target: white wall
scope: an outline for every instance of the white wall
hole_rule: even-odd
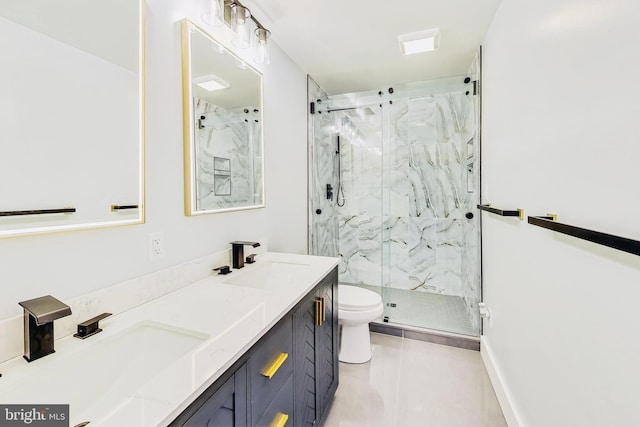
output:
[[[557,213],[561,222],[640,240],[640,167],[640,90],[636,80],[640,72],[640,3],[636,0],[565,0],[530,2],[523,0],[503,0],[484,43],[483,106],[483,200],[503,209],[525,208],[527,216]],[[483,349],[503,381],[495,386],[508,398],[511,408],[506,411],[512,426],[640,426],[637,404],[640,393],[640,352],[638,306],[640,299],[640,258],[513,220],[483,213],[483,250],[484,298],[492,312],[491,325],[486,322]]]
[[[210,30],[223,42],[228,41],[228,30],[224,27],[213,29],[207,27],[199,20],[207,2],[198,0],[148,0],[147,23],[147,99],[146,190],[147,222],[143,225],[0,239],[0,319],[20,314],[18,301],[49,294],[63,300],[227,248],[230,241],[238,239],[267,239],[270,250],[306,253],[306,74],[275,45],[272,53],[272,64],[264,68],[266,208],[262,209],[197,217],[185,217],[183,213],[183,197],[180,20],[185,17]],[[166,255],[163,259],[151,262],[148,256],[148,235],[158,231],[164,232]],[[246,60],[252,60],[251,52],[241,52]]]

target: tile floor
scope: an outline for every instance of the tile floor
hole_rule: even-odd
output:
[[[507,426],[480,356],[480,352],[379,334],[371,333],[373,357],[369,363],[357,365],[340,363],[340,384],[324,427],[503,427]]]
[[[357,285],[382,295],[385,306],[384,316],[388,316],[390,323],[402,324],[472,336],[478,336],[478,332],[473,326],[465,305],[465,301],[461,297],[378,286]],[[393,303],[396,307],[391,307],[388,303]]]

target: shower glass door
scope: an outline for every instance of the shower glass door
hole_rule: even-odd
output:
[[[479,335],[477,304],[480,300],[479,217],[476,207],[480,200],[479,185],[478,97],[475,93],[475,75],[470,75],[434,80],[361,93],[327,96],[318,89],[312,95],[314,114],[310,114],[311,172],[310,250],[312,254],[341,257],[339,275],[341,284],[353,284],[381,293],[385,309],[382,322],[473,336]]]
[[[351,99],[329,98],[317,92],[314,97],[314,114],[310,115],[310,139],[311,182],[310,225],[311,230],[310,249],[311,254],[340,257],[339,275],[341,284],[362,286],[381,294],[383,268],[382,168],[382,109],[379,103],[373,104],[354,103]]]

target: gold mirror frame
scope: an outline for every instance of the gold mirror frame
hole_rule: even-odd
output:
[[[109,2],[97,5],[99,10],[91,9],[95,3],[80,5],[67,13],[58,2],[27,3],[22,0],[13,0],[3,5],[3,19],[7,21],[8,28],[14,28],[19,31],[48,39],[70,52],[77,52],[77,58],[92,58],[125,73],[136,70],[124,65],[120,60],[128,59],[132,67],[137,59],[137,77],[128,77],[132,83],[137,78],[137,120],[128,123],[110,122],[106,116],[98,116],[99,122],[91,122],[100,133],[100,126],[110,126],[119,129],[128,129],[137,133],[137,149],[129,146],[128,151],[137,153],[136,172],[132,169],[123,175],[117,169],[118,163],[109,164],[109,176],[99,176],[104,182],[113,183],[116,190],[97,193],[109,203],[86,196],[86,190],[71,194],[73,190],[63,196],[81,206],[76,211],[76,206],[55,206],[59,202],[28,199],[27,206],[18,205],[25,202],[13,200],[10,204],[0,202],[0,238],[145,223],[145,22],[146,0],[137,0],[137,57],[119,55],[120,51],[105,51],[106,58],[92,50],[116,46],[123,41],[123,32],[119,33],[120,40],[104,43],[106,33],[116,30],[107,28],[119,17],[120,9]],[[67,182],[83,180],[91,181],[91,176],[77,176],[59,164],[50,164],[50,169],[59,175],[53,177]],[[70,162],[85,162],[85,166],[101,161],[99,152],[91,152],[90,158],[83,158],[78,151],[72,149]],[[79,68],[75,65],[62,72],[72,76],[84,73],[88,75],[95,70]],[[121,197],[109,194],[125,194],[117,189],[129,188],[131,193],[136,192],[137,201],[127,196],[127,200],[117,200]],[[31,186],[36,182],[46,186],[48,175],[29,177]],[[43,22],[44,32],[41,28],[33,8],[42,15],[47,15],[49,23]],[[100,32],[93,23],[97,15],[107,20],[100,25]],[[64,136],[71,131],[64,120],[59,124]],[[60,152],[69,151],[67,146],[55,146],[48,147]],[[62,24],[56,27],[49,22],[59,16]],[[53,133],[51,139],[42,141],[49,144],[61,136]],[[20,183],[20,176],[10,176],[12,183]],[[85,140],[89,145],[92,141],[92,136],[87,134]],[[61,117],[65,114],[64,110],[54,112]],[[87,40],[95,40],[99,43],[94,46]],[[46,150],[42,150],[45,154],[39,153],[41,159],[46,157]],[[73,117],[69,124],[77,123],[77,118]],[[36,119],[33,126],[43,125]],[[33,140],[27,140],[30,146],[37,141]],[[120,82],[107,76],[108,81]],[[65,31],[71,26],[75,32]],[[62,201],[59,205],[66,205],[69,201]],[[30,174],[30,170],[25,170],[24,175]],[[134,191],[129,184],[137,186]],[[58,65],[65,63],[58,59]],[[135,98],[127,96],[130,102]],[[26,82],[35,85],[39,82]],[[108,12],[108,18],[102,12]],[[123,1],[121,5],[129,6]],[[94,75],[97,79],[103,76]],[[119,186],[126,183],[127,187]]]
[[[225,47],[208,33],[185,18],[182,22],[182,67],[183,89],[183,120],[184,202],[185,216],[191,216],[236,211],[263,208],[265,207],[264,160],[263,107],[263,78],[261,73]],[[260,158],[258,165],[249,171],[254,180],[253,190],[254,202],[259,198],[258,202],[207,209],[198,207],[198,169],[197,165],[198,149],[198,142],[196,136],[196,121],[194,103],[194,95],[192,74],[193,46],[192,34],[198,34],[206,38],[217,50],[256,75],[259,88],[258,98],[259,102],[258,111],[254,110],[257,118],[260,138],[257,150]],[[212,163],[223,162],[231,163],[231,171],[233,171],[233,160],[211,157]],[[260,171],[259,176],[255,176],[256,170]],[[255,157],[255,152],[251,151],[250,155]],[[212,49],[211,54],[216,54]],[[254,184],[259,181],[259,185]]]

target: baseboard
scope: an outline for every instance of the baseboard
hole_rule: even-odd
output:
[[[419,328],[414,328],[387,323],[371,322],[368,329],[373,332],[416,340],[428,342],[471,350],[480,351],[480,342],[478,338],[432,330]]]
[[[509,427],[525,427],[513,404],[513,400],[506,384],[503,380],[503,376],[498,368],[495,364],[495,358],[491,348],[484,336],[481,336],[480,341],[481,345],[480,350],[481,357],[487,371],[501,408],[506,421]]]

